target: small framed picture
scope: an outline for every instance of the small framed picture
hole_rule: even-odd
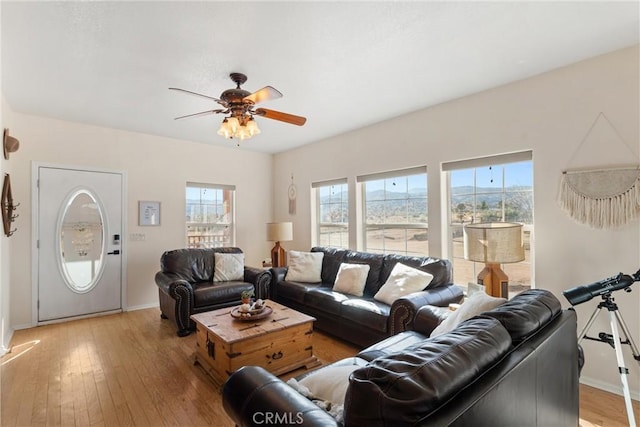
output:
[[[160,226],[161,203],[157,201],[139,201],[139,226]]]

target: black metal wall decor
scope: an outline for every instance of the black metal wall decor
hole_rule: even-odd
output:
[[[18,216],[15,212],[16,209],[19,204],[14,204],[11,189],[10,178],[9,174],[5,174],[3,183],[1,201],[2,217],[4,233],[8,238],[15,233],[16,229],[11,229],[11,225]]]

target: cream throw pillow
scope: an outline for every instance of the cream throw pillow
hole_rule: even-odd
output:
[[[476,292],[464,301],[457,310],[452,313],[433,330],[430,336],[433,337],[451,331],[460,323],[470,318],[492,309],[508,301],[504,298],[491,297],[484,292]]]
[[[433,278],[431,274],[398,262],[394,267],[387,280],[374,296],[374,299],[392,305],[395,300],[403,296],[411,293],[420,291],[426,288]]]
[[[310,374],[297,382],[308,388],[312,396],[323,400],[331,402],[335,405],[343,405],[345,397],[346,391],[349,385],[349,378],[351,373],[361,366],[354,364],[353,365],[335,366],[331,366],[319,369],[318,371]]]
[[[342,263],[339,268],[333,288],[334,291],[357,296],[363,296],[363,292],[370,267],[368,264],[358,264]]]
[[[288,269],[285,278],[288,281],[296,281],[301,282],[316,283],[321,281],[321,273],[324,254],[323,252],[310,252],[288,251]]]
[[[213,280],[214,282],[233,281],[244,280],[244,253],[214,253],[214,273]]]

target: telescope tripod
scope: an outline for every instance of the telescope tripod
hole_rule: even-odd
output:
[[[640,362],[640,353],[619,310],[610,293],[606,293],[602,295],[603,301],[600,302],[581,332],[579,336],[578,345],[585,339],[593,340],[606,343],[612,346],[615,350],[620,375],[623,388],[623,393],[630,427],[636,427],[628,382],[627,378],[628,374],[628,370],[625,366],[622,350],[622,344],[628,344],[632,349],[632,353],[635,360]],[[611,331],[611,335],[604,332],[599,333],[598,338],[590,337],[585,335],[603,308],[608,309]],[[625,339],[621,340],[618,329],[619,324]]]

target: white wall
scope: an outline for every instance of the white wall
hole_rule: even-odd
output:
[[[11,258],[10,254],[11,244],[11,239],[4,234],[4,229],[0,227],[0,331],[1,335],[0,344],[0,355],[5,353],[9,348],[9,344],[12,334],[10,319],[10,284]],[[0,92],[1,109],[0,116],[0,130],[6,128],[10,128],[10,110]],[[4,178],[5,172],[11,174],[11,161],[5,160],[3,154],[0,154],[0,182],[0,186]],[[11,160],[17,154],[14,153],[10,157]]]
[[[10,280],[10,239],[5,236],[2,228],[0,236],[0,355],[4,354],[9,348],[9,343],[12,335],[12,331],[10,321],[10,292],[9,288]],[[0,80],[0,130],[10,126],[10,110],[7,105],[3,95],[1,79]],[[0,154],[0,179],[4,179],[4,173],[11,173],[10,163]],[[2,14],[2,5],[0,1],[0,21]],[[0,50],[0,70],[2,69],[1,64],[1,47]],[[0,46],[2,45],[0,39]]]
[[[127,240],[127,304],[130,309],[159,304],[154,278],[162,251],[185,247],[185,185],[187,181],[236,185],[237,245],[245,251],[247,264],[260,265],[261,260],[268,256],[271,244],[266,241],[265,223],[271,221],[272,204],[271,181],[272,155],[249,152],[230,144],[230,148],[195,143],[26,115],[15,112],[12,122],[12,131],[21,141],[20,153],[11,159],[13,195],[20,204],[20,216],[16,223],[18,230],[12,238],[11,259],[11,326],[16,327],[32,326],[31,241],[31,170],[33,162],[102,168],[127,172],[127,235],[122,237]],[[138,204],[139,200],[161,201],[161,227],[138,227]],[[146,241],[128,241],[130,233],[145,233]]]
[[[442,162],[531,149],[534,157],[534,225],[535,229],[534,282],[536,287],[550,289],[567,306],[561,290],[599,280],[618,272],[633,273],[640,267],[640,229],[637,222],[615,230],[594,230],[573,221],[561,210],[556,201],[558,186],[562,171],[570,167],[601,166],[623,163],[639,163],[639,47],[635,46],[538,76],[433,107],[277,155],[274,160],[274,219],[294,221],[294,241],[287,244],[287,248],[305,250],[312,244],[310,186],[312,182],[347,177],[352,194],[355,190],[355,177],[362,174],[423,165],[428,167],[429,233],[431,256],[446,256],[442,235],[447,214],[442,212],[440,166]],[[585,341],[586,364],[580,380],[618,393],[622,391],[614,350],[606,344]],[[631,294],[619,292],[614,295],[636,342],[640,342],[640,285],[636,284]],[[624,346],[625,360],[630,372],[629,379],[635,398],[639,396],[640,372],[629,348]],[[292,172],[298,189],[297,212],[294,216],[288,214],[287,191]],[[597,299],[576,307],[580,331],[597,305]],[[586,134],[600,112],[604,112],[624,141],[605,123],[600,122],[582,144]],[[602,313],[591,331],[609,331],[607,313]],[[351,206],[350,222],[355,224],[356,212]]]

